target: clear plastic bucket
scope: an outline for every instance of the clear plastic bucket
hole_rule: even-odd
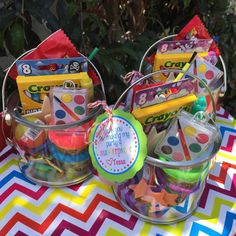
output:
[[[221,142],[221,137],[219,129],[215,126],[214,121],[210,121],[217,131],[213,142],[211,142],[207,149],[196,158],[188,161],[168,161],[155,154],[154,153],[156,138],[154,135],[148,136],[148,156],[146,157],[144,166],[133,178],[123,182],[114,184],[113,189],[115,195],[120,204],[132,214],[148,222],[160,224],[171,224],[185,219],[190,216],[197,207],[205,186],[207,178],[216,154],[220,148]],[[165,71],[157,71],[142,77],[133,84],[121,95],[116,104],[115,107],[116,108],[128,91],[136,84],[147,79],[151,79],[153,75],[164,72],[169,72]],[[212,118],[214,119],[215,107],[214,100],[209,88],[206,86],[207,91],[209,94],[213,110]],[[171,72],[178,72],[175,70],[168,70]],[[189,75],[192,77],[198,79],[193,75]]]
[[[80,182],[92,176],[92,167],[90,157],[88,152],[87,133],[98,115],[102,112],[102,105],[90,110],[84,119],[65,124],[60,124],[52,125],[46,121],[42,113],[34,113],[23,116],[21,112],[19,95],[17,91],[6,97],[6,106],[5,103],[5,88],[7,75],[12,66],[11,66],[6,75],[3,84],[3,109],[6,122],[11,126],[11,134],[6,134],[8,143],[15,147],[20,156],[19,161],[19,165],[20,169],[25,176],[32,181],[39,184],[54,187],[59,187],[72,185]],[[88,60],[101,82],[101,85],[94,87],[94,101],[101,100],[105,100],[105,95],[103,83],[100,74],[90,60]]]

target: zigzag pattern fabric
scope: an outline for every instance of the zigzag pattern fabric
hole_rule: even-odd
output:
[[[203,235],[209,235],[214,236],[227,235],[236,236],[236,122],[224,109],[219,108],[217,112],[217,122],[220,128],[223,138],[222,146],[217,156],[216,164],[210,174],[198,208],[192,216],[186,220],[173,225],[153,225],[142,221],[126,212],[115,199],[110,187],[100,181],[96,176],[80,185],[64,188],[50,188],[37,185],[29,181],[20,173],[17,162],[18,156],[11,147],[6,147],[0,154],[0,235],[16,235],[20,236],[27,235],[80,235],[84,236],[105,235],[109,236],[140,235],[188,235],[192,236]],[[181,211],[185,212],[185,206],[181,206]]]

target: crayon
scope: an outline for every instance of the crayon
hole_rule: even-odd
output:
[[[178,74],[178,75],[174,81],[175,82],[179,81],[180,80],[181,80],[184,75],[188,70],[192,64],[195,60],[197,55],[197,52],[194,52],[188,63],[186,63],[182,69],[182,71],[184,71],[184,73],[182,72]]]

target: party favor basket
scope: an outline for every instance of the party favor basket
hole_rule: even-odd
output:
[[[8,73],[15,67],[15,63],[30,52],[30,50],[22,55],[9,67],[4,79],[2,89],[3,112],[6,123],[11,127],[11,134],[5,134],[6,142],[16,148],[20,155],[19,164],[20,169],[25,176],[30,180],[39,184],[54,187],[58,187],[72,185],[80,182],[92,176],[92,168],[90,158],[88,151],[87,133],[97,116],[103,110],[100,105],[94,108],[88,110],[87,114],[82,118],[72,122],[67,123],[58,121],[53,123],[50,120],[50,115],[52,103],[49,98],[44,100],[41,111],[23,115],[18,91],[13,92],[11,95],[6,95],[6,88]],[[67,111],[70,115],[81,114],[85,108],[81,105],[85,101],[82,95],[73,95],[70,88],[68,93],[64,90],[64,94],[56,101],[61,109],[57,110],[55,113],[61,120],[65,116]],[[91,84],[91,78],[86,77],[86,82],[83,87],[92,88],[89,93],[89,102],[93,102],[99,100],[105,100],[105,92],[102,79],[94,64],[80,52],[80,56],[88,63],[88,66],[100,81],[99,85],[93,87]],[[31,100],[40,95],[33,92],[25,92],[25,94],[31,96]],[[68,104],[73,101],[76,105],[74,111],[71,111]],[[68,85],[73,87],[76,84],[68,80],[64,85],[66,89]],[[48,92],[50,87],[41,85],[40,89],[44,89]],[[72,79],[74,74],[69,74],[68,77]]]
[[[150,58],[154,56],[158,49],[159,48],[163,47],[165,49],[172,46],[171,42],[177,35],[178,34],[174,34],[162,38],[154,43],[147,49],[142,58],[139,67],[139,72],[140,72],[145,75],[149,73],[151,73],[155,70],[152,63],[150,63]],[[217,83],[213,84],[213,86],[209,86],[211,90],[215,103],[216,105],[217,103],[219,98],[224,96],[225,93],[227,89],[227,75],[226,66],[224,60],[221,55],[217,57],[219,59],[216,65],[223,71],[223,76],[219,79]],[[201,74],[206,77],[207,74],[211,75],[212,70],[199,70],[201,71],[197,75]],[[188,45],[186,46],[182,40],[182,45],[177,45],[187,51],[192,45]],[[205,44],[204,40],[198,40],[200,43],[202,48],[204,48]],[[210,98],[208,94],[207,95],[207,100],[209,106],[210,104]],[[214,56],[210,60],[216,60]],[[169,41],[169,42],[170,43],[166,44],[165,43]],[[197,65],[200,67],[201,69],[201,65]],[[164,69],[168,69],[166,68],[161,68]],[[163,52],[158,52],[161,53]],[[210,77],[209,80],[211,79]]]
[[[215,156],[219,149],[221,144],[221,137],[220,132],[214,122],[215,113],[216,111],[214,99],[208,86],[204,83],[204,86],[209,94],[212,104],[213,112],[209,114],[199,112],[192,116],[186,111],[181,109],[177,112],[172,111],[172,114],[178,114],[178,119],[174,116],[168,127],[162,131],[156,130],[154,125],[154,129],[148,132],[148,154],[141,170],[132,178],[122,182],[114,184],[113,190],[116,197],[123,207],[136,216],[147,222],[162,224],[171,224],[185,219],[192,214],[197,207],[205,186],[208,174],[214,161]],[[135,85],[148,80],[152,80],[153,76],[168,72],[173,72],[177,76],[184,71],[178,70],[161,70],[145,75],[127,88],[117,101],[115,109],[122,100]],[[153,115],[152,120],[159,121],[166,118],[162,115],[157,116]],[[194,75],[186,73],[190,79],[199,80],[199,78]],[[140,117],[144,114],[149,107],[140,109]],[[191,155],[192,159],[187,158],[187,154],[184,149],[188,149]],[[145,128],[145,121],[148,127],[150,119],[142,122]],[[192,86],[193,80],[188,86]],[[184,154],[180,154],[182,149]],[[161,106],[155,110],[161,109]],[[175,104],[179,105],[180,101]],[[185,136],[185,144],[183,142]]]

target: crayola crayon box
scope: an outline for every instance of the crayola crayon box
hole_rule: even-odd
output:
[[[42,105],[45,95],[48,95],[51,87],[60,86],[62,87],[65,82],[67,87],[82,87],[82,81],[88,78],[87,72],[80,72],[82,73],[70,74],[47,75],[37,76],[17,76],[16,80],[18,88],[20,99],[23,111],[26,114],[38,111],[41,109]]]
[[[153,69],[153,71],[165,70],[172,69],[179,69],[181,70],[184,66],[190,59],[192,55],[192,53],[180,53],[178,54],[156,54],[155,57]],[[167,79],[169,75],[169,73],[162,73],[153,77],[156,81],[165,82]],[[203,53],[199,53],[197,54],[201,57],[206,57],[208,54],[208,52],[201,52]]]
[[[177,98],[158,104],[142,108],[137,108],[132,111],[132,113],[136,119],[140,121],[144,126],[147,126],[153,124],[167,121],[169,119],[173,118],[177,114],[180,109],[187,108],[193,104],[197,99],[197,96],[194,94],[189,94],[185,96]]]

